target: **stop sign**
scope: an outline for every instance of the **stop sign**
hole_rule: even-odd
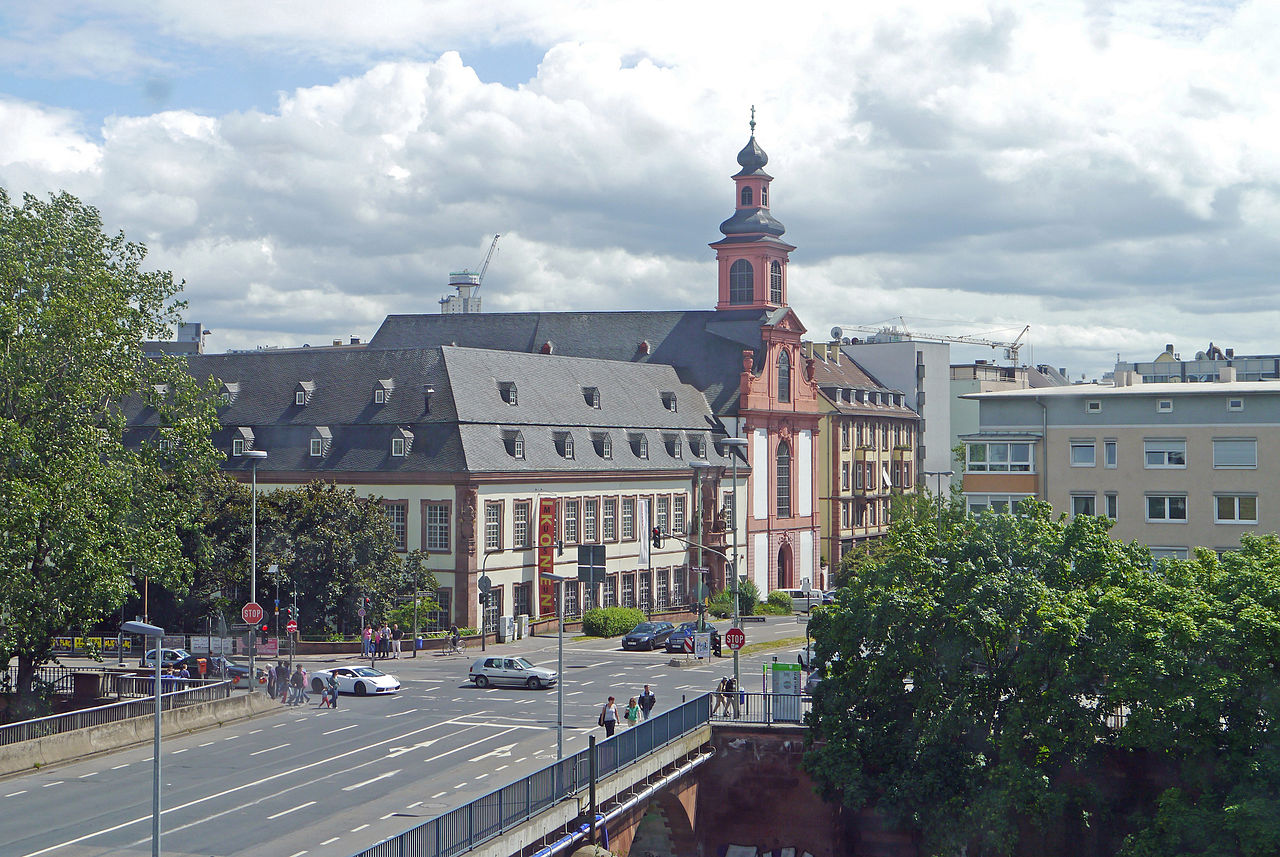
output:
[[[242,609],[242,618],[246,624],[255,625],[262,620],[264,613],[262,606],[255,602],[248,602]]]
[[[289,620],[286,625],[286,631],[291,634],[297,632],[298,626],[296,620]]]
[[[742,648],[746,640],[744,631],[739,628],[731,628],[725,632],[724,638],[726,645],[732,650],[736,651]]]

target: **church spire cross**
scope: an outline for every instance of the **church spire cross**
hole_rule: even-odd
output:
[[[754,131],[756,126],[755,115],[755,108],[753,104],[750,109],[751,117],[749,124],[751,133],[751,136],[754,136]]]

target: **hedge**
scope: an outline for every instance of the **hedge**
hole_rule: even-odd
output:
[[[622,636],[647,619],[643,610],[634,608],[608,607],[587,610],[583,615],[583,633],[589,636],[604,637]]]

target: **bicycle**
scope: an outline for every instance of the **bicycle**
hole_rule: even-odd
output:
[[[446,655],[452,655],[456,654],[460,655],[465,654],[466,648],[465,640],[460,638],[455,642],[450,642],[446,649]]]

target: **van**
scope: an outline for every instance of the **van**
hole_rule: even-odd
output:
[[[786,593],[790,598],[793,612],[799,612],[808,613],[813,606],[820,606],[823,602],[823,593],[819,590],[785,589],[779,589],[774,591]]]

